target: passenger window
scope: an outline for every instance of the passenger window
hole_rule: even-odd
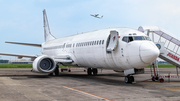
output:
[[[96,40],[94,44],[95,46],[96,44]]]
[[[97,46],[99,42],[100,41],[97,41]]]
[[[102,44],[104,44],[104,40],[103,39]]]
[[[99,43],[100,45],[101,43],[101,39]]]

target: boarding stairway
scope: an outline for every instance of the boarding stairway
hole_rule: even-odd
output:
[[[180,68],[180,47],[179,49],[180,45],[180,39],[179,39],[175,36],[162,29],[158,28],[160,27],[152,26],[141,26],[137,29],[140,31],[144,33],[149,36],[156,45],[160,50],[160,53],[159,58],[160,58],[170,63],[178,68]],[[177,74],[178,76],[178,71]]]

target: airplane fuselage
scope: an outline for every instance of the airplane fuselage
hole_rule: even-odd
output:
[[[42,44],[42,54],[45,55],[50,56],[55,59],[61,59],[67,56],[68,56],[74,61],[69,65],[75,65],[90,68],[112,69],[113,70],[125,70],[134,68],[139,69],[143,68],[150,64],[152,62],[157,58],[159,54],[159,50],[158,49],[153,42],[148,39],[149,37],[147,36],[143,33],[133,29],[127,28],[107,28],[109,29],[104,29],[75,35],[48,41]],[[115,46],[114,50],[109,52],[107,49],[110,45],[112,40],[112,45],[115,38],[117,38],[117,46]],[[110,32],[115,30],[118,34],[118,36],[113,36],[115,37],[110,36]],[[113,43],[116,44],[116,42]]]

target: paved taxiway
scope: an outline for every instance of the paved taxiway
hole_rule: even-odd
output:
[[[100,71],[98,76],[87,76],[86,72],[80,71],[64,72],[57,76],[47,76],[44,74],[33,73],[29,71],[32,69],[0,69],[0,101],[107,101],[109,100],[120,101],[165,101],[180,100],[180,79],[171,79],[170,84],[166,78],[164,83],[154,82],[151,81],[141,82],[142,81],[150,78],[150,69],[145,69],[146,74],[134,75],[136,83],[130,84],[125,84],[123,75],[110,70],[106,70]],[[175,68],[171,69],[160,69],[160,73],[167,75],[171,70],[171,75],[175,74]]]

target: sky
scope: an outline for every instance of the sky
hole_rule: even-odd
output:
[[[15,53],[35,55],[41,55],[41,49],[37,47],[25,46],[9,44],[5,43],[5,41],[21,42],[28,43],[35,43],[40,44],[44,42],[43,17],[43,12],[42,14],[43,9],[46,9],[49,24],[51,32],[56,38],[58,38],[75,34],[104,28],[115,27],[127,27],[135,29],[138,29],[139,26],[157,26],[166,30],[180,37],[180,0],[0,0],[0,47],[1,45],[0,52],[3,53]],[[105,16],[101,19],[97,19],[89,15],[91,14],[99,14]],[[14,57],[0,56],[0,59],[8,59],[12,60],[17,59]]]

